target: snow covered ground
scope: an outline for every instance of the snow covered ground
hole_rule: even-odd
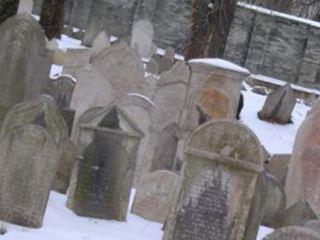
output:
[[[66,196],[52,191],[44,220],[43,228],[37,229],[31,229],[10,224],[6,225],[8,232],[0,238],[4,240],[101,240],[161,240],[162,236],[162,225],[157,223],[147,221],[133,214],[129,214],[126,222],[119,222],[80,217],[75,214],[65,207],[66,200]],[[295,107],[293,115],[293,123],[285,126],[260,121],[257,117],[257,112],[262,108],[265,98],[250,91],[250,87],[247,86],[248,91],[243,91],[245,101],[245,105],[241,115],[241,121],[252,129],[257,135],[261,142],[271,154],[278,153],[291,153],[294,140],[297,130],[304,118],[309,108],[303,104],[299,103]],[[58,45],[62,48],[72,48],[79,47],[81,43],[78,41],[64,36]],[[265,235],[269,234],[272,230],[261,226],[257,240],[261,240]],[[61,72],[62,68],[58,66],[52,66],[51,76]]]

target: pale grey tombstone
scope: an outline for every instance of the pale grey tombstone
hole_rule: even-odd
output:
[[[57,184],[52,188],[62,193],[66,192],[70,179],[66,179],[71,175],[71,167],[74,161],[72,155],[74,150],[72,148],[68,139],[68,129],[66,124],[54,102],[54,100],[49,96],[42,95],[36,99],[29,101],[20,103],[12,107],[8,112],[3,122],[1,130],[1,134],[8,132],[11,128],[26,124],[31,124],[40,126],[47,130],[49,134],[51,134],[55,141],[58,147],[60,157],[57,169],[56,178]],[[54,187],[58,185],[58,188]]]
[[[55,176],[59,155],[59,151],[54,139],[44,128],[34,125],[22,125],[12,128],[1,135],[0,148],[0,220],[28,227],[32,227],[36,228],[41,227],[46,208],[49,195]]]
[[[296,99],[294,94],[294,90],[291,88],[290,84],[286,84],[288,85],[281,87],[275,91],[268,95],[262,110],[258,113],[259,118],[264,120],[277,122],[278,123],[285,124],[290,122],[292,113],[296,103]]]
[[[71,108],[76,109],[75,123],[76,123],[80,115],[90,108],[98,106],[108,106],[113,103],[114,100],[123,96],[128,93],[135,93],[144,94],[145,83],[143,63],[137,54],[124,43],[119,44],[108,48],[92,59],[91,66],[85,67],[77,73],[77,82],[71,102]]]
[[[0,73],[0,121],[2,120],[6,113],[13,105],[40,95],[42,87],[48,77],[51,66],[51,57],[46,47],[44,32],[38,23],[33,17],[26,14],[19,14],[7,19],[0,27]]]
[[[173,240],[190,239],[205,240],[213,238],[233,240],[246,239],[245,232],[246,228],[250,223],[249,213],[253,200],[258,181],[259,176],[263,170],[263,162],[264,158],[263,151],[258,139],[253,132],[243,125],[235,122],[220,120],[222,121],[209,122],[201,126],[190,136],[186,142],[184,150],[185,154],[184,165],[181,178],[180,189],[173,204],[173,209],[168,220],[164,234],[163,240]]]
[[[74,211],[77,215],[106,219],[111,219],[121,221],[125,221],[127,216],[127,211],[134,173],[136,161],[140,140],[143,134],[127,115],[116,106],[104,108],[100,111],[95,110],[90,111],[91,115],[84,113],[87,116],[82,118],[77,147],[77,162],[72,175],[71,184],[68,196],[68,207]]]
[[[320,236],[317,232],[307,228],[297,226],[293,226],[293,227],[282,228],[275,231],[269,235],[262,239],[265,240],[320,240]]]
[[[105,31],[102,31],[97,35],[93,41],[91,50],[91,57],[94,57],[102,51],[107,48],[111,46],[111,44],[109,38],[109,37]]]
[[[19,14],[24,13],[30,14],[31,15],[32,14],[33,4],[33,0],[20,0],[18,9],[17,13]]]
[[[179,176],[174,173],[170,171],[162,170],[150,173],[143,178],[140,183],[136,193],[135,198],[131,212],[148,220],[158,222],[163,224],[168,216],[171,204],[174,198],[174,194],[178,185]]]
[[[134,21],[131,37],[131,42],[130,44],[131,48],[135,49],[137,53],[139,53],[140,56],[144,58],[150,58],[151,56],[151,51],[153,39],[153,34],[154,30],[151,21],[145,19],[141,19],[135,22]]]

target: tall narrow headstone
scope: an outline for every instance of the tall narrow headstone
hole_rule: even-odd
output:
[[[54,180],[59,154],[55,141],[47,131],[41,127],[33,125],[22,125],[13,128],[1,135],[0,150],[0,220],[28,227],[41,227],[51,188]]]
[[[77,215],[106,219],[111,219],[121,221],[126,221],[127,211],[134,173],[137,153],[142,135],[140,130],[136,126],[118,107],[110,107],[97,111],[93,111],[91,116],[85,113],[87,117],[81,122],[80,129],[80,133],[77,146],[77,162],[72,177],[68,200],[68,207],[72,209]]]
[[[186,142],[184,151],[185,155],[185,159],[179,191],[173,204],[173,209],[166,226],[163,240],[188,240],[195,239],[199,240],[216,239],[224,239],[233,240],[246,239],[245,232],[246,228],[251,220],[249,216],[250,208],[252,204],[259,175],[263,170],[263,152],[260,144],[256,136],[245,126],[235,122],[225,121],[217,121],[204,124],[193,133]]]
[[[30,15],[32,14],[33,4],[33,0],[20,0],[18,10],[18,14],[23,13],[30,14]]]
[[[14,105],[18,103],[32,98],[40,94],[42,86],[48,77],[51,66],[51,58],[49,52],[45,49],[45,36],[40,26],[33,17],[25,14],[13,16],[0,26],[0,73],[0,121],[2,120],[6,112]]]

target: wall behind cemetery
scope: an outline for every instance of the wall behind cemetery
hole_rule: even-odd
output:
[[[226,59],[248,68],[252,73],[264,75],[271,77],[306,86],[320,88],[320,23],[302,19],[274,12],[264,9],[239,5],[236,12],[228,39],[224,55]]]

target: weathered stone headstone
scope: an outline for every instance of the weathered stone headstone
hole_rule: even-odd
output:
[[[75,120],[77,120],[80,115],[90,108],[97,106],[108,106],[116,99],[121,97],[129,93],[137,93],[144,94],[144,90],[145,84],[143,63],[137,54],[124,43],[108,48],[92,59],[92,65],[85,67],[77,73],[77,83],[73,95],[70,107],[76,110],[76,115]]]
[[[49,195],[55,175],[59,154],[57,147],[54,140],[46,130],[41,127],[33,125],[24,125],[12,128],[1,135],[0,150],[0,220],[28,227],[41,227]]]
[[[273,175],[277,178],[284,184],[287,176],[288,168],[291,156],[290,154],[276,154],[272,156],[270,160],[267,164],[265,164],[266,171]]]
[[[175,51],[174,49],[169,47],[170,48],[167,48],[163,56],[161,56],[157,54],[153,55],[152,59],[156,62],[159,68],[159,73],[162,73],[170,70],[173,66],[175,62]]]
[[[277,122],[278,123],[285,124],[290,122],[291,116],[292,113],[296,103],[296,100],[293,89],[291,87],[289,83],[288,85],[284,86],[269,94],[264,105],[262,110],[258,113],[259,118],[264,120]]]
[[[180,189],[173,204],[173,210],[167,223],[163,239],[168,240],[192,239],[205,240],[213,238],[233,240],[246,239],[245,232],[246,228],[251,220],[249,217],[249,212],[253,199],[259,175],[263,170],[263,152],[260,144],[256,136],[246,127],[240,124],[234,122],[224,121],[217,121],[205,124],[194,132],[186,142],[184,151],[185,153],[185,163],[183,169]]]
[[[149,62],[146,63],[146,72],[157,75],[159,75],[160,71],[159,72],[159,67],[158,63],[155,58],[151,58]]]
[[[76,166],[72,175],[68,198],[68,207],[72,209],[77,215],[106,219],[111,219],[121,221],[126,221],[129,198],[133,180],[136,159],[142,133],[130,119],[117,107],[110,107],[97,111],[91,111],[92,115],[86,114],[86,117],[82,119],[80,127],[80,133],[77,146],[77,161]]]
[[[232,63],[219,59],[195,59],[190,61],[189,61],[192,71],[192,75],[188,97],[188,107],[186,112],[184,115],[184,129],[193,130],[205,122],[212,119],[227,119],[231,120],[236,119],[241,91],[242,81],[249,76],[249,71]]]
[[[287,208],[298,202],[307,200],[318,215],[320,212],[320,198],[319,194],[320,188],[320,182],[318,179],[320,172],[320,125],[319,121],[320,117],[320,111],[316,109],[312,109],[311,113],[309,114],[300,127],[297,133],[292,154],[289,165],[286,181],[285,189],[287,197]]]
[[[91,53],[92,57],[94,57],[98,54],[103,50],[111,46],[111,44],[109,38],[109,37],[105,31],[102,31],[97,35],[93,41],[92,46]]]
[[[66,108],[70,107],[70,104],[73,92],[75,86],[75,82],[73,78],[67,75],[63,75],[55,79],[49,79],[47,84],[44,90],[44,93],[49,95],[53,97],[56,103],[59,108]]]
[[[161,170],[149,174],[142,179],[137,190],[135,198],[131,212],[144,218],[151,221],[155,221],[160,223],[164,223],[168,216],[171,204],[174,198],[174,194],[178,185],[179,176],[174,173],[169,171]]]
[[[70,156],[74,150],[68,146],[70,145],[68,138],[68,129],[66,124],[54,102],[54,100],[49,96],[44,96],[42,95],[36,99],[18,104],[11,108],[8,112],[3,122],[1,130],[1,134],[5,134],[7,132],[12,128],[25,124],[31,124],[40,126],[47,130],[48,133],[52,135],[58,147],[59,154],[61,154],[58,164],[57,169],[56,181],[60,182],[64,182],[64,191],[60,186],[59,189],[53,189],[65,193],[70,180],[63,176],[70,176],[73,160]],[[64,178],[60,179],[61,175]]]
[[[33,0],[20,0],[18,9],[17,13],[19,14],[24,13],[30,14],[31,15],[32,14],[33,4]]]
[[[316,232],[307,228],[295,226],[294,227],[290,227],[279,229],[275,231],[269,235],[262,239],[265,240],[320,240],[320,235]]]
[[[147,20],[142,19],[134,23],[132,33],[130,47],[131,45],[131,48],[135,49],[137,53],[139,53],[140,56],[144,58],[150,58],[151,56],[151,52],[153,37],[153,27],[152,23],[148,20]]]
[[[18,103],[32,98],[40,94],[42,86],[48,77],[51,66],[51,58],[49,53],[46,49],[45,36],[38,22],[31,16],[25,14],[13,16],[0,26],[0,73],[0,122],[8,110],[14,105]]]

